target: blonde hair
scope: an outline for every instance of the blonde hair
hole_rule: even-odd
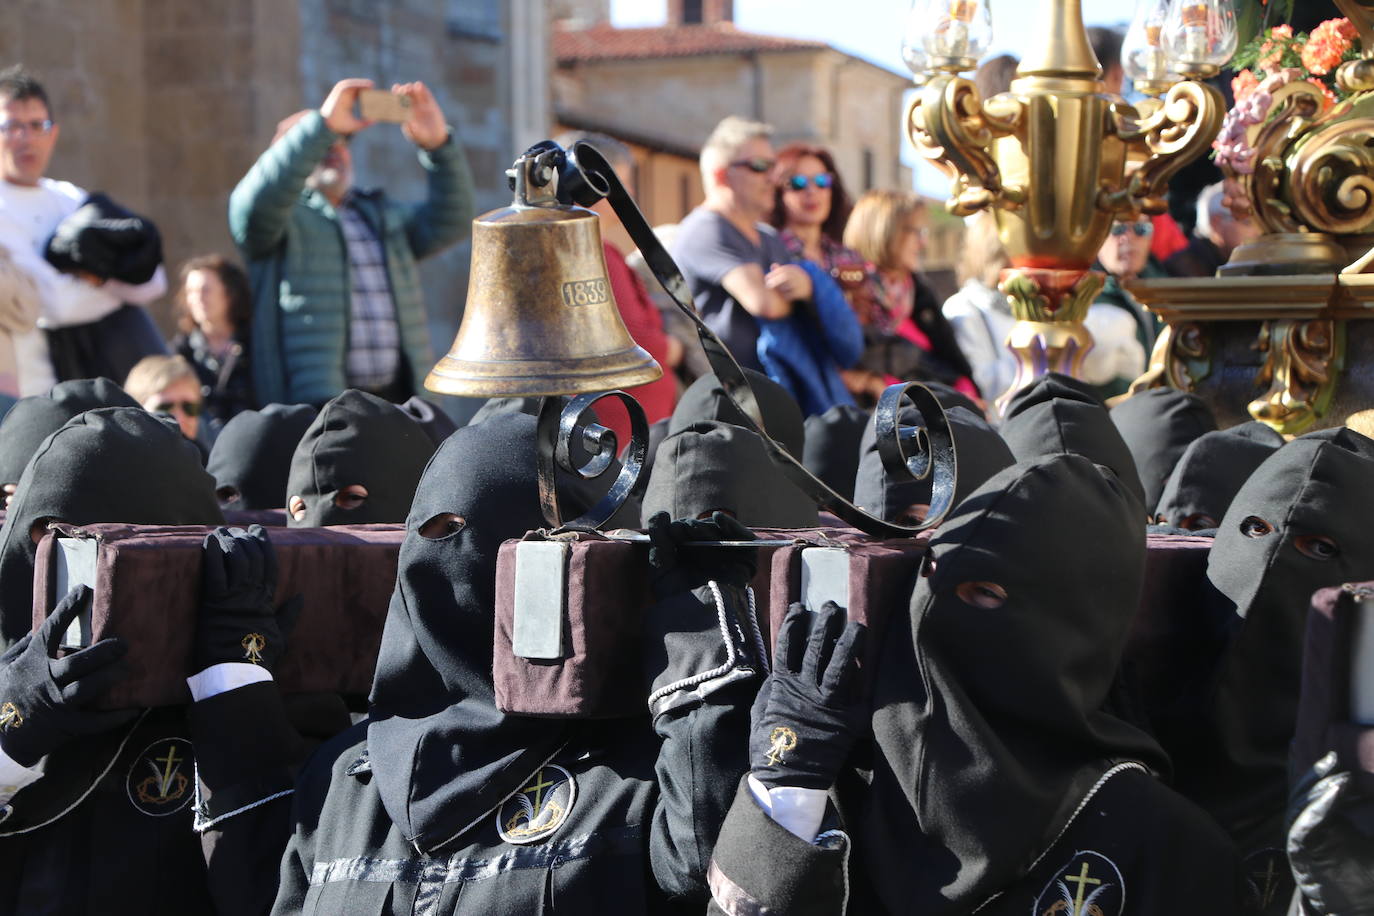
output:
[[[772,125],[732,115],[719,122],[705,142],[700,153],[699,162],[704,186],[709,189],[712,185],[711,176],[718,169],[726,166],[735,159],[741,148],[750,141],[757,138],[771,138],[773,131]]]
[[[199,386],[199,380],[192,365],[182,355],[156,355],[143,358],[131,369],[124,383],[124,389],[135,401],[142,404],[174,383],[189,378]]]
[[[987,287],[995,289],[1000,281],[1000,272],[1010,264],[1009,258],[999,238],[995,218],[987,212],[980,212],[967,220],[962,252],[957,271],[960,286],[972,279]]]
[[[899,239],[912,217],[925,211],[926,203],[913,192],[890,190],[872,190],[865,193],[856,201],[844,231],[843,244],[854,250],[881,269],[894,269],[898,267],[895,252]]]

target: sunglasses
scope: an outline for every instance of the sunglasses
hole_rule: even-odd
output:
[[[738,167],[745,168],[753,172],[760,174],[769,172],[776,166],[776,160],[760,157],[737,160],[728,164],[732,167]]]
[[[822,190],[833,188],[834,182],[834,176],[828,172],[824,172],[811,176],[796,174],[791,176],[785,181],[784,188],[795,191],[803,191],[810,185]]]
[[[1147,221],[1140,221],[1132,223],[1117,223],[1112,226],[1110,231],[1111,237],[1121,237],[1132,231],[1139,237],[1145,237],[1151,235],[1153,231],[1153,226],[1151,222]]]
[[[170,413],[175,409],[179,407],[188,417],[196,417],[200,415],[202,408],[202,402],[184,401],[179,402],[160,402],[154,405],[152,412],[157,413]]]

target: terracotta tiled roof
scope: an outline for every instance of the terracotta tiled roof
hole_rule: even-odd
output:
[[[598,60],[667,58],[760,51],[791,51],[822,50],[828,47],[826,43],[745,32],[728,23],[623,29],[604,24],[585,29],[554,29],[552,36],[552,49],[558,63]]]

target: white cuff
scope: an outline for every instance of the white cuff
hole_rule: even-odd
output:
[[[784,786],[768,788],[751,774],[746,778],[749,788],[759,806],[777,823],[799,838],[809,843],[815,843],[825,813],[828,794],[826,790]]]
[[[0,805],[4,805],[23,788],[41,778],[44,774],[43,770],[46,758],[41,759],[31,769],[16,762],[0,748]]]
[[[220,663],[212,666],[186,679],[195,702],[203,700],[245,685],[272,680],[271,673],[264,667],[248,663]]]

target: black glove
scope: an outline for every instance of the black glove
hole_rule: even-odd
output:
[[[750,548],[724,548],[682,547],[692,541],[751,541],[756,539],[752,531],[727,513],[716,511],[709,520],[693,519],[670,520],[668,513],[660,512],[649,518],[648,529],[651,544],[649,557],[655,594],[660,598],[680,592],[690,591],[706,586],[710,580],[742,588],[751,582],[756,572],[757,550]]]
[[[283,604],[279,611],[273,607],[273,598],[277,583],[277,564],[275,554],[263,526],[253,525],[246,533],[243,529],[220,527],[204,539],[201,611],[196,632],[193,663],[197,672],[219,663],[253,663],[272,670],[285,649],[287,636],[295,623],[304,601],[297,596]]]
[[[60,659],[54,657],[68,628],[90,602],[92,591],[85,585],[72,588],[36,632],[22,637],[0,657],[0,748],[18,764],[29,767],[73,739],[110,730],[136,717],[137,711],[97,711],[87,707],[128,673],[119,661],[128,651],[124,641],[110,637]]]
[[[826,602],[814,616],[799,603],[792,603],[779,631],[775,646],[773,670],[764,683],[753,706],[750,745],[750,763],[754,777],[768,787],[785,786],[828,790],[834,783],[852,747],[868,725],[869,709],[860,694],[857,664],[867,629],[856,621],[846,621],[846,613],[833,602]]]
[[[745,587],[754,575],[756,548],[698,548],[682,546],[699,540],[754,540],[753,532],[729,516],[717,511],[710,520],[669,520],[667,513],[658,513],[649,520],[650,557],[656,601],[644,618],[644,659],[650,711],[655,716],[676,708],[698,703],[722,687],[763,670],[762,641]]]
[[[1374,913],[1374,799],[1366,798],[1352,783],[1352,773],[1336,771],[1337,755],[1333,752],[1323,756],[1295,785],[1290,795],[1287,851],[1298,888],[1307,905],[1307,912],[1345,916],[1367,916]]]

